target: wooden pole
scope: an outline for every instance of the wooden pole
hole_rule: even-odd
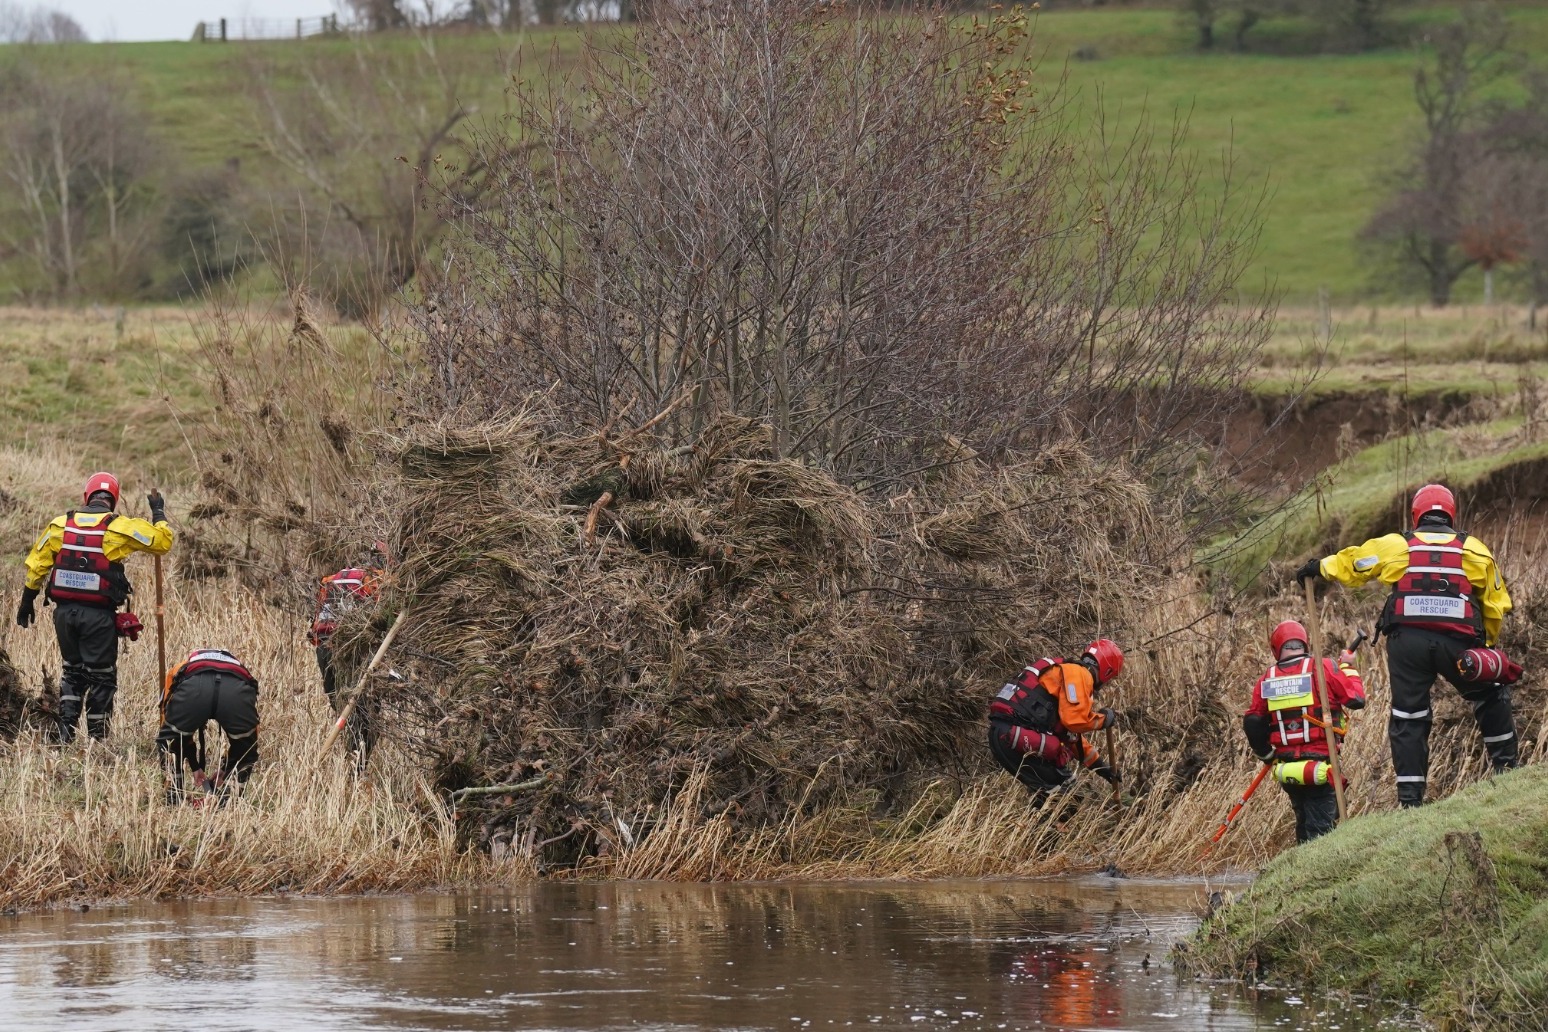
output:
[[[165,689],[167,670],[166,650],[164,621],[165,615],[163,568],[162,555],[154,555],[155,596],[155,612],[157,636],[157,648],[160,677],[155,688],[158,699]]]
[[[1108,763],[1116,775],[1118,771],[1114,733],[1110,725],[1105,728],[1106,740],[1106,745],[1108,753]],[[1119,783],[1114,780],[1112,787],[1114,801],[1120,808],[1122,805]]]
[[[317,755],[318,763],[324,758],[345,726],[354,709],[371,673],[385,654],[408,613],[406,608],[400,612],[357,682]]]
[[[1319,612],[1315,597],[1315,580],[1308,579],[1305,584],[1310,643],[1313,665],[1314,683],[1326,727],[1325,736],[1328,746],[1331,775],[1334,787],[1338,813],[1340,822],[1347,816],[1340,769],[1337,735],[1332,731],[1333,725],[1331,707],[1328,699],[1322,657],[1322,647]]]

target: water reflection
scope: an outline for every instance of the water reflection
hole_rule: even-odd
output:
[[[548,884],[476,895],[332,900],[275,899],[141,906],[0,918],[0,1026],[41,1030],[258,1029],[805,1029],[814,1027],[1112,1029],[1376,1028],[1376,1020],[1358,1011],[1324,1014],[1280,995],[1250,1000],[1227,988],[1178,981],[1165,961],[1169,944],[1192,928],[1199,889],[1188,885],[1091,879],[1061,882],[802,885]]]

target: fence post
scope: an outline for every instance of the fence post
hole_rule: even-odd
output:
[[[228,38],[227,31],[227,19],[223,16],[220,20],[220,42],[227,42]]]
[[[297,39],[299,40],[303,38],[302,29],[302,20],[299,16],[296,20],[296,26],[295,30]]]

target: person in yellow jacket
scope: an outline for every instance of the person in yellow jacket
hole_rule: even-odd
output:
[[[1414,532],[1388,534],[1305,564],[1296,575],[1301,583],[1314,576],[1354,587],[1376,579],[1393,587],[1377,626],[1386,637],[1392,701],[1388,732],[1400,804],[1406,808],[1423,804],[1427,779],[1432,687],[1437,676],[1447,679],[1470,704],[1494,770],[1498,771],[1518,766],[1518,746],[1507,683],[1467,680],[1458,665],[1465,652],[1479,645],[1493,646],[1513,603],[1489,547],[1477,538],[1455,529],[1456,503],[1450,489],[1431,483],[1415,493],[1412,511]]]
[[[84,703],[88,733],[93,739],[106,739],[117,689],[118,622],[116,613],[132,592],[122,562],[137,550],[162,555],[172,548],[174,533],[166,521],[163,496],[154,490],[148,497],[152,517],[150,521],[116,514],[120,485],[112,474],[98,472],[89,478],[83,491],[84,507],[56,517],[38,538],[26,560],[26,578],[16,621],[24,629],[36,620],[35,601],[41,590],[55,607],[54,624],[62,659],[59,706],[61,742],[69,743],[74,738]]]

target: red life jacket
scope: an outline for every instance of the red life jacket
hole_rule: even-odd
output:
[[[55,602],[68,602],[116,610],[126,600],[131,590],[121,563],[108,561],[103,547],[108,526],[117,518],[115,513],[79,513],[71,511],[66,513],[61,545],[54,558],[54,567],[47,582],[47,597]],[[94,524],[82,525],[81,516],[97,518]]]
[[[243,665],[230,654],[221,650],[208,649],[195,652],[189,658],[177,671],[172,681],[174,685],[189,677],[203,673],[216,673],[246,681],[256,685],[257,680]]]
[[[1259,680],[1257,690],[1268,706],[1270,725],[1270,745],[1278,759],[1328,758],[1328,749],[1325,729],[1307,719],[1308,714],[1320,716],[1315,685],[1315,670],[1308,656],[1273,665]],[[1341,709],[1334,707],[1335,722],[1341,715]]]
[[[1395,585],[1387,606],[1385,623],[1450,633],[1471,639],[1483,637],[1482,613],[1473,596],[1474,588],[1463,569],[1463,548],[1467,535],[1457,532],[1450,540],[1439,544],[1427,543],[1415,533],[1408,537],[1408,568]]]
[[[338,621],[344,612],[358,601],[372,597],[375,592],[375,571],[359,568],[348,568],[323,578],[318,598],[318,608],[312,627],[312,638],[314,643],[325,641],[337,628]]]
[[[1005,684],[988,706],[990,720],[1001,720],[1023,727],[1041,731],[1053,731],[1057,723],[1057,701],[1039,683],[1041,677],[1049,670],[1063,663],[1064,659],[1044,657],[1025,667],[1012,681]]]

